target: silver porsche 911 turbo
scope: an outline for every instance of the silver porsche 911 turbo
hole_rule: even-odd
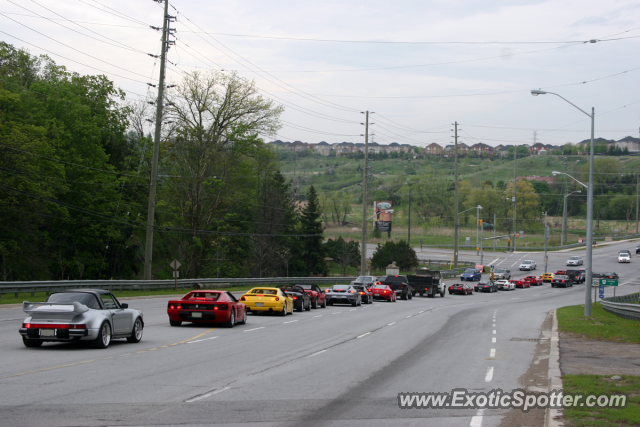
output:
[[[141,340],[144,326],[143,315],[140,311],[128,308],[128,304],[120,303],[110,291],[82,289],[64,291],[52,293],[44,303],[32,303],[27,301],[23,302],[23,311],[28,314],[19,331],[26,347],[40,347],[44,341],[59,342],[90,341],[94,348],[106,348],[110,343],[112,339],[126,338],[128,342],[136,343]]]

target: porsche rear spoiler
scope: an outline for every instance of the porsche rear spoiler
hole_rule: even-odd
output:
[[[78,302],[68,303],[56,303],[52,302],[36,303],[32,303],[24,300],[23,305],[23,311],[26,313],[71,313],[80,314],[90,310],[87,306]]]

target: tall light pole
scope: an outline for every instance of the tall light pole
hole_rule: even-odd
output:
[[[588,195],[587,206],[587,241],[586,256],[587,260],[585,290],[585,303],[584,316],[591,316],[591,295],[590,291],[592,286],[593,260],[593,198],[594,176],[594,132],[595,110],[592,106],[591,115],[563,97],[555,93],[538,90],[532,90],[531,94],[535,96],[543,94],[552,94],[559,97],[579,110],[591,119],[591,136],[589,170],[589,185],[587,186],[572,177],[575,180],[587,188]]]
[[[363,188],[363,200],[362,223],[362,233],[360,275],[366,275],[366,253],[367,249],[366,245],[367,237],[367,220],[368,198],[367,191],[368,193],[368,178],[369,174],[368,157],[368,143],[369,111],[361,113],[365,114],[365,123],[360,123],[365,126],[365,128],[364,139],[365,137],[364,156]]]
[[[514,144],[514,175],[513,196],[513,200],[512,198],[513,204],[513,244],[512,249],[514,254],[516,251],[516,238],[517,232],[516,217],[516,201],[517,179],[516,168],[517,162],[516,164],[517,158],[517,145]]]
[[[547,212],[544,212],[545,220],[544,235],[545,239],[544,242],[544,246],[545,256],[544,254],[545,267],[544,272],[547,273],[548,259],[547,253],[548,245],[548,235],[547,216],[548,218]]]
[[[477,217],[479,217],[479,212],[482,208],[481,204],[480,206],[479,204],[478,206],[468,209],[464,211],[460,212],[456,215],[455,222],[457,225],[459,222],[459,215],[474,209],[477,209]],[[476,247],[478,247],[477,245]]]
[[[562,225],[561,242],[561,246],[564,246],[565,235],[566,231],[566,225],[567,197],[575,193],[581,193],[581,189],[573,192],[564,195],[563,214]]]
[[[454,124],[455,133],[454,136],[454,181],[455,185],[454,210],[454,268],[458,268],[458,256],[459,242],[458,201],[458,133],[458,125],[456,121]]]

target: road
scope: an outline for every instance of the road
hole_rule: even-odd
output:
[[[146,324],[142,341],[138,345],[116,340],[105,350],[95,350],[80,344],[46,344],[38,348],[24,348],[17,331],[24,316],[19,308],[0,308],[0,385],[2,426],[193,426],[216,425],[241,426],[424,426],[496,426],[505,422],[508,410],[438,409],[398,409],[398,392],[448,392],[457,387],[474,391],[519,389],[532,363],[543,323],[551,309],[584,302],[584,285],[554,289],[544,286],[490,294],[421,298],[393,303],[378,302],[360,307],[335,306],[287,316],[250,315],[247,325],[230,328],[190,325],[170,328],[166,315],[166,298],[135,299],[127,302],[144,312]],[[618,294],[637,292],[640,285],[637,273],[640,260],[634,253],[631,264],[617,265],[617,249],[635,249],[635,244],[625,243],[594,249],[595,271],[617,270],[621,279]],[[543,266],[543,253],[505,254],[494,263],[512,269],[515,277],[527,275],[516,270],[520,259],[532,259]],[[567,257],[581,251],[550,255],[549,271],[562,268]]]

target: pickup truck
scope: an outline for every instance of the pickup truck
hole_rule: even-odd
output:
[[[407,275],[408,282],[419,295],[422,296],[427,295],[427,297],[433,298],[438,294],[442,297],[444,297],[446,293],[446,287],[445,283],[441,281],[441,272],[436,270],[432,271],[424,268],[417,270],[415,275]]]
[[[574,283],[584,283],[585,279],[585,277],[579,270],[571,269],[567,269],[565,270],[559,270],[554,274],[557,275],[566,275],[570,277],[573,284]]]
[[[409,282],[406,276],[396,275],[392,275],[378,278],[381,279],[375,284],[385,285],[389,286],[392,290],[396,291],[398,297],[403,300],[411,299],[416,292]]]

